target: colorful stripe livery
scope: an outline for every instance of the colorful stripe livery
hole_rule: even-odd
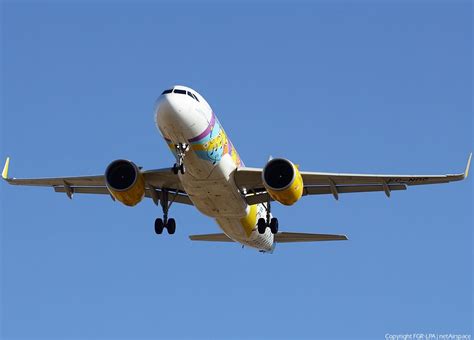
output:
[[[232,158],[235,165],[238,166],[242,166],[242,162],[236,150],[222,128],[214,113],[212,113],[211,120],[207,128],[202,133],[195,137],[188,140],[191,148],[197,155],[201,159],[212,162],[213,164],[217,164],[225,154],[229,154]]]

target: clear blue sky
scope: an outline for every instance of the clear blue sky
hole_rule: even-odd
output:
[[[235,4],[202,3],[79,1],[75,2],[3,1],[1,7],[1,157],[12,156],[10,175],[22,177],[100,174],[111,160],[127,157],[147,169],[172,165],[174,160],[154,125],[152,105],[162,90],[176,83],[191,86],[207,98],[248,167],[264,165],[269,155],[287,157],[306,170],[321,171],[428,174],[462,172],[473,145],[472,3],[467,1],[336,2]],[[1,186],[1,337],[6,339],[123,338],[234,338],[383,339],[386,333],[473,333],[472,178],[466,182],[416,188],[394,193],[389,200],[381,193],[344,195],[338,203],[330,196],[305,198],[291,208],[274,205],[282,230],[347,234],[349,242],[280,245],[272,256],[230,244],[191,243],[188,234],[218,232],[216,224],[189,206],[174,206],[170,214],[179,222],[176,235],[155,236],[152,221],[162,213],[148,199],[132,210],[104,196],[75,196],[72,201],[50,189]]]

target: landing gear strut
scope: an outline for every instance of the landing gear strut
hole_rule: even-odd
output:
[[[157,218],[154,225],[156,234],[162,234],[165,227],[169,234],[174,234],[176,230],[176,221],[172,218],[168,218],[168,212],[177,194],[176,192],[170,203],[169,201],[169,194],[168,190],[164,189],[161,192],[160,202],[163,212],[163,218]]]
[[[189,149],[189,145],[184,143],[180,143],[175,145],[175,149],[176,153],[177,161],[178,162],[173,165],[173,172],[177,175],[179,171],[182,174],[186,173],[185,172],[184,159],[186,153]]]
[[[271,210],[270,201],[264,205],[266,209],[266,218],[259,218],[257,225],[258,232],[263,235],[266,231],[267,227],[269,227],[272,233],[272,234],[276,234],[278,231],[278,219],[276,218],[271,218]]]

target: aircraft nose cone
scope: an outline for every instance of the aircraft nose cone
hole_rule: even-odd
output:
[[[181,102],[177,96],[177,95],[170,94],[168,95],[163,95],[159,100],[157,108],[159,113],[167,114],[172,115],[177,115],[181,113],[184,109],[182,101]]]
[[[192,115],[189,109],[189,104],[185,96],[178,94],[168,94],[163,96],[158,100],[156,112],[156,121],[158,126],[162,128],[171,128],[182,133],[186,134],[187,130],[193,125]]]

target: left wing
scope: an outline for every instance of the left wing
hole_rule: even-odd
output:
[[[384,175],[362,174],[329,173],[319,172],[301,172],[304,188],[303,195],[308,195],[331,194],[337,199],[341,193],[345,193],[383,191],[389,197],[392,190],[406,190],[406,186],[445,183],[466,179],[468,175],[472,154],[471,152],[464,173],[457,174],[435,175]],[[247,168],[243,167],[236,170],[234,174],[234,179],[241,192],[246,192],[245,197],[248,203],[252,204],[268,202],[271,198],[264,187],[262,179],[262,173],[263,169],[257,168]]]
[[[70,199],[73,194],[99,194],[110,195],[105,183],[105,179],[104,175],[81,176],[71,177],[41,178],[16,178],[8,177],[10,159],[7,158],[2,174],[2,178],[10,184],[14,185],[31,186],[52,187],[57,192],[66,193]],[[164,168],[162,169],[150,170],[142,172],[146,185],[145,196],[153,199],[160,196],[162,188],[176,194],[174,202],[192,205],[191,201],[185,192],[177,176],[173,173],[171,168]]]

